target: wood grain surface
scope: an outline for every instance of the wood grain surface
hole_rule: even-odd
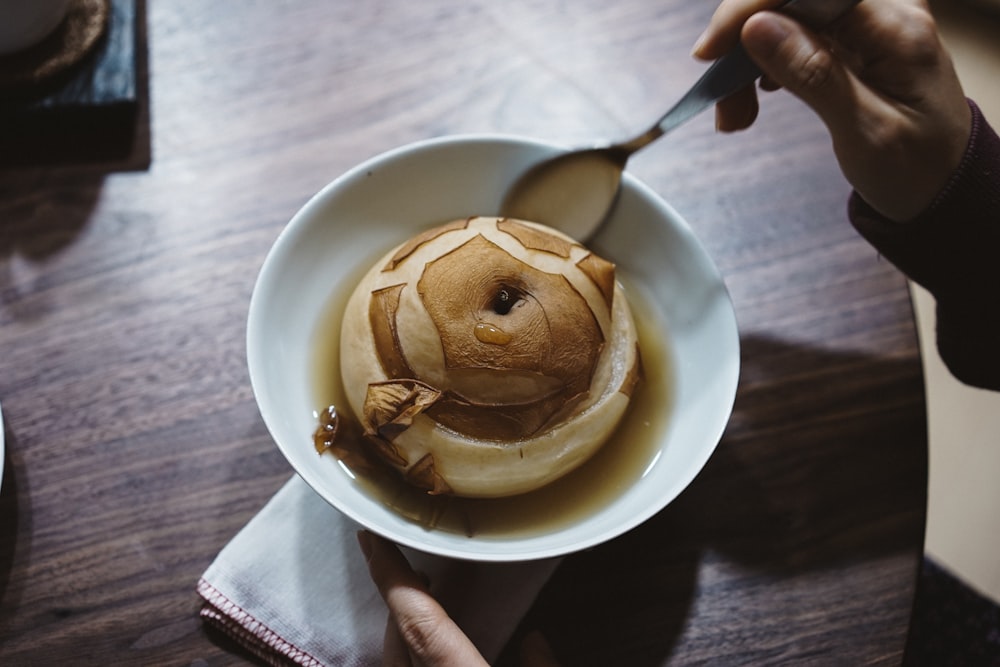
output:
[[[52,161],[0,170],[0,398],[7,423],[8,459],[0,506],[0,665],[223,665],[253,663],[250,657],[200,624],[194,583],[219,551],[292,473],[267,435],[252,397],[245,363],[245,319],[256,272],[283,225],[311,195],[354,164],[392,147],[433,136],[472,132],[517,133],[573,145],[623,137],[650,124],[704,69],[687,54],[715,6],[714,0],[443,2],[304,0],[294,3],[175,0],[139,6],[146,20],[142,108],[131,155],[123,159]],[[844,218],[847,192],[820,122],[796,100],[780,92],[766,95],[757,126],[734,136],[717,134],[709,113],[638,155],[629,167],[684,215],[718,264],[731,291],[741,331],[743,366],[733,419],[716,453],[688,491],[653,519],[615,541],[566,559],[518,631],[541,628],[565,665],[758,664],[893,664],[901,661],[923,539],[927,454],[921,369],[906,281],[856,235]],[[512,650],[500,662],[517,664]]]

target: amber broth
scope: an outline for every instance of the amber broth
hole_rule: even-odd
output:
[[[619,496],[640,478],[655,459],[672,410],[673,364],[663,325],[638,290],[629,289],[627,279],[622,279],[636,323],[644,372],[644,376],[633,395],[629,409],[618,429],[594,456],[578,468],[552,483],[532,492],[506,498],[483,499],[431,496],[405,483],[395,474],[366,475],[359,471],[351,471],[350,476],[361,490],[424,527],[480,537],[523,537],[559,529],[592,515]],[[347,280],[331,297],[325,306],[314,342],[314,385],[315,407],[317,414],[332,404],[349,417],[350,410],[343,391],[339,368],[340,326],[345,307],[355,282]],[[331,462],[329,474],[347,475],[344,462],[334,466],[335,457],[326,453]]]

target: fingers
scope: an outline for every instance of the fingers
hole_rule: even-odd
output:
[[[746,21],[756,13],[776,7],[782,4],[784,0],[724,0],[717,8],[706,29],[696,42],[692,54],[697,58],[709,60],[721,57],[735,48],[741,40],[741,31]],[[756,90],[753,86],[749,86],[716,104],[716,129],[723,132],[731,132],[748,128],[755,121],[759,108]],[[760,87],[765,90],[775,90],[781,85],[765,75]]]
[[[835,57],[827,42],[788,17],[774,12],[760,12],[748,18],[742,30],[742,40],[744,47],[766,75],[769,82],[785,88],[797,96],[814,109],[832,131],[845,124],[854,122],[860,96],[866,96],[846,67]]]
[[[698,58],[713,59],[723,56],[741,42],[765,73],[760,85],[763,90],[774,90],[785,86],[819,111],[829,109],[824,121],[839,121],[841,109],[831,107],[838,102],[837,93],[843,91],[850,82],[843,67],[836,60],[824,42],[790,18],[768,10],[782,5],[784,0],[723,0],[693,50],[693,55]],[[756,91],[749,87],[716,104],[716,128],[725,132],[744,129],[753,123],[759,110]]]
[[[426,585],[420,575],[411,568],[403,555],[395,545],[366,531],[361,531],[356,535],[367,563],[373,580],[384,599],[396,587],[410,588],[426,592]]]
[[[358,532],[358,540],[367,562],[370,574],[389,610],[390,622],[384,642],[384,665],[424,665],[428,667],[462,667],[486,664],[479,652],[429,592],[420,575],[414,571],[395,545],[366,531]]]
[[[387,619],[385,632],[383,640],[382,667],[410,667],[414,664],[409,649],[403,639],[392,615],[390,614]]]
[[[383,666],[400,667],[420,666],[429,667],[484,667],[488,665],[475,647],[430,594],[421,575],[414,571],[395,545],[366,531],[360,531],[358,540],[367,562],[371,576],[390,612],[383,643]],[[546,641],[537,631],[526,636],[521,648],[521,663],[523,667],[559,667]]]
[[[759,105],[755,87],[748,86],[720,101],[716,105],[716,130],[723,132],[731,132],[746,129],[755,121],[759,110]]]
[[[714,60],[731,51],[740,40],[740,32],[743,25],[749,17],[760,11],[774,8],[782,4],[784,0],[724,0],[717,8],[706,29],[696,41],[692,53],[694,57],[705,60]]]

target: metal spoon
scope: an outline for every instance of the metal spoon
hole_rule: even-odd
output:
[[[755,81],[762,73],[740,44],[735,49],[713,63],[689,91],[650,128],[634,138],[604,147],[572,151],[535,165],[517,179],[507,192],[501,206],[501,215],[544,223],[559,229],[581,242],[588,240],[599,228],[608,215],[616,199],[623,170],[631,155],[712,105]],[[821,29],[843,15],[861,0],[788,0],[777,9],[815,30]]]

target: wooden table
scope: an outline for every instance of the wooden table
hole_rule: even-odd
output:
[[[150,4],[144,104],[131,151],[120,159],[49,161],[0,170],[0,399],[7,422],[8,454],[0,511],[0,664],[241,664],[250,658],[200,624],[194,584],[216,554],[292,473],[257,414],[245,364],[245,317],[257,270],[283,225],[308,197],[352,165],[386,149],[427,137],[466,132],[520,133],[573,145],[626,136],[656,118],[704,69],[687,55],[715,2],[619,0],[475,2],[331,1],[232,3],[181,0]],[[629,168],[673,204],[695,229],[727,279],[741,328],[743,368],[733,419],[715,455],[687,492],[648,523],[609,544],[566,559],[523,624],[548,634],[564,664],[896,663],[902,656],[922,546],[927,458],[923,385],[907,282],[856,235],[845,219],[846,187],[819,121],[793,97],[774,92],[752,131],[720,136],[709,113],[637,156]]]

